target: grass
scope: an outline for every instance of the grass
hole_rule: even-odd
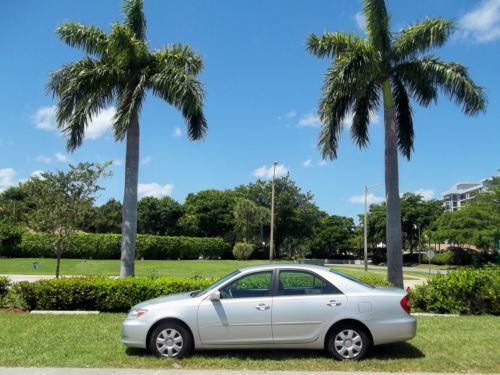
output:
[[[175,261],[161,260],[137,260],[136,265],[136,276],[157,276],[164,275],[188,277],[198,276],[203,277],[221,277],[239,268],[249,266],[269,263],[262,260],[239,261],[233,260],[179,260]],[[5,258],[0,260],[0,274],[13,275],[51,275],[55,273],[56,260],[47,258]],[[97,260],[61,259],[61,275],[79,275],[90,276],[103,275],[108,276],[119,275],[120,260]],[[380,270],[371,270],[366,273],[358,268],[340,267],[334,269],[350,274],[355,277],[366,275],[385,277],[387,272]],[[425,275],[405,273],[404,279],[426,278]],[[35,270],[32,266],[34,262],[38,262],[39,268]]]
[[[500,353],[496,343],[500,342],[500,317],[486,316],[456,317],[418,317],[418,335],[410,342],[386,345],[372,348],[367,359],[359,362],[336,362],[320,351],[295,351],[287,350],[265,351],[259,350],[198,352],[183,360],[172,360],[158,359],[141,350],[127,350],[120,342],[120,324],[124,314],[103,314],[91,316],[43,316],[20,313],[0,312],[0,366],[45,367],[94,367],[171,368],[174,362],[184,368],[274,370],[293,369],[299,371],[348,371],[431,372],[465,372],[500,373]]]

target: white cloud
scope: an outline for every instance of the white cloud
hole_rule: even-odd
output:
[[[306,160],[302,163],[303,167],[312,167],[312,159],[308,159]]]
[[[182,136],[182,131],[180,127],[175,127],[172,133],[172,137],[174,138],[178,138]]]
[[[321,125],[321,121],[319,117],[316,115],[310,114],[306,114],[299,119],[298,123],[298,127],[302,128],[307,127],[318,127]]]
[[[36,178],[43,179],[42,174],[43,173],[45,172],[41,170],[36,170],[32,172],[30,177]]]
[[[292,110],[278,117],[279,120],[290,119],[295,118],[297,116],[297,112],[294,110]]]
[[[58,152],[54,154],[54,157],[57,162],[60,162],[65,163],[70,162],[70,159],[65,155],[59,152]]]
[[[317,164],[320,166],[324,166],[328,163],[327,162],[326,160],[322,160]]]
[[[33,118],[33,122],[35,123],[36,128],[46,130],[56,130],[56,121],[55,117],[56,111],[56,106],[54,105],[52,106],[45,106],[38,109]]]
[[[159,198],[166,196],[168,196],[172,193],[174,186],[173,184],[169,184],[161,185],[157,183],[138,183],[138,194],[140,198],[148,196]]]
[[[115,166],[122,166],[123,164],[123,160],[119,159],[115,159],[117,160],[112,160],[112,165]]]
[[[99,138],[103,136],[112,126],[113,122],[113,116],[115,115],[116,109],[114,106],[112,106],[105,109],[101,110],[99,114],[89,123],[85,131],[85,138],[94,140]]]
[[[273,175],[273,167],[272,165],[269,167],[263,166],[258,168],[253,171],[253,176],[259,178],[272,179]],[[286,175],[289,171],[283,164],[278,164],[276,167],[275,172],[275,176],[277,177],[281,177]]]
[[[458,36],[463,38],[470,39],[480,43],[491,42],[500,38],[500,0],[483,0],[478,6],[466,14],[460,19]]]
[[[19,182],[16,178],[16,172],[14,169],[10,168],[2,168],[4,169],[0,169],[0,192],[10,187],[15,185]]]
[[[116,107],[112,106],[105,109],[101,110],[99,114],[90,121],[85,131],[85,138],[94,140],[101,137],[112,127],[113,117],[116,111]],[[52,131],[57,131],[56,120],[56,105],[52,106],[47,106],[39,108],[33,117],[33,121],[37,129]]]
[[[372,193],[368,193],[370,194],[367,194],[367,200],[368,204],[377,204],[382,202],[386,200],[383,197],[377,196]],[[351,197],[347,200],[351,203],[362,204],[364,204],[364,194],[356,196]]]
[[[43,155],[37,155],[39,156],[35,157],[35,160],[42,163],[48,164],[52,161],[51,157],[47,156],[42,154]]]
[[[147,156],[141,160],[141,164],[144,165],[149,164],[151,162],[152,158],[151,156]]]
[[[413,193],[420,195],[425,199],[423,200],[430,200],[434,198],[435,193],[433,189],[426,189],[422,188],[417,190]]]
[[[360,11],[358,12],[357,12],[354,18],[355,18],[356,23],[360,30],[361,30],[365,31],[366,27],[366,19],[364,14]]]

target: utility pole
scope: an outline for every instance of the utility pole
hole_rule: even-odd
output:
[[[275,161],[273,163],[273,168],[272,187],[271,208],[271,216],[270,237],[270,244],[269,261],[272,262],[274,253],[274,212],[275,190],[275,173],[276,167],[278,163],[279,162]]]

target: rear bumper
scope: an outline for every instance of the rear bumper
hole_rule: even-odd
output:
[[[409,315],[406,317],[398,319],[371,321],[369,322],[369,326],[373,339],[373,344],[376,345],[389,343],[409,340],[415,337],[417,324],[416,320],[413,316]]]
[[[128,347],[139,348],[147,348],[146,339],[149,326],[148,324],[145,324],[138,319],[128,320],[127,319],[123,321],[121,329],[121,339],[122,343]]]

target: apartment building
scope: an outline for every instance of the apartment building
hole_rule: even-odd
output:
[[[456,184],[450,189],[442,194],[442,198],[445,211],[456,211],[465,206],[467,202],[473,199],[479,193],[483,191],[488,187],[490,179],[484,179],[478,182],[460,182]]]

